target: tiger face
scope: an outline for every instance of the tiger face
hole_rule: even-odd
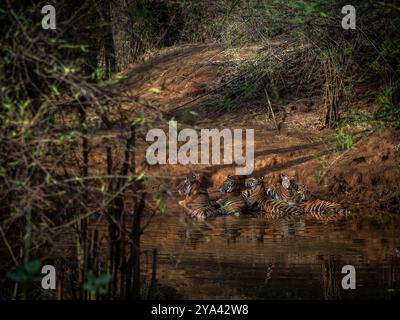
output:
[[[230,193],[236,190],[237,187],[235,182],[231,180],[228,179],[224,181],[222,185],[219,189],[220,193]]]
[[[296,191],[296,202],[300,202],[305,201],[309,199],[310,199],[310,195],[311,195],[310,191],[306,188],[306,186],[302,184],[303,185],[298,185],[298,187]]]
[[[230,193],[236,191],[240,191],[241,188],[244,184],[244,180],[245,180],[243,176],[234,176],[228,175],[227,179],[225,180],[219,190],[222,193]]]
[[[296,182],[296,177],[294,176],[288,176],[284,174],[280,174],[281,183],[283,188],[289,191],[289,192],[293,194],[298,188],[298,186]]]
[[[245,187],[253,190],[258,186],[263,184],[264,180],[264,177],[260,177],[258,178],[254,177],[250,177],[245,180]]]
[[[191,190],[194,183],[197,182],[198,182],[198,177],[194,174],[190,174],[192,175],[187,176],[183,182],[179,185],[178,189],[178,193],[181,195],[185,195],[189,194]]]

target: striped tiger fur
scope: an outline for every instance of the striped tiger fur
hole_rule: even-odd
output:
[[[227,215],[239,215],[246,212],[248,205],[246,201],[243,197],[241,192],[244,188],[245,182],[245,176],[233,176],[229,175],[225,181],[224,181],[219,189],[220,193],[223,194],[221,198],[216,201],[220,206],[219,213]]]
[[[339,203],[333,202],[331,201],[318,199],[313,197],[305,185],[298,185],[298,188],[296,192],[296,201],[300,207],[304,208],[307,214],[315,218],[327,218],[341,216],[347,216],[350,212]]]
[[[251,206],[257,204],[264,216],[271,218],[277,218],[287,216],[299,216],[305,214],[304,209],[290,204],[283,200],[274,200],[268,199],[265,193],[265,189],[263,181],[263,177],[257,178],[251,177],[246,179],[245,185],[248,189],[242,192],[242,194]]]
[[[183,207],[185,211],[190,217],[202,220],[209,218],[217,214],[217,209],[213,207],[210,201],[208,193],[203,179],[195,174],[192,174],[185,178],[185,179],[179,186],[178,191],[180,195],[185,195],[185,200],[179,201],[179,205]]]
[[[280,173],[281,182],[275,187],[265,187],[265,193],[268,198],[272,200],[283,200],[290,204],[295,204],[296,192],[298,185],[296,184],[296,180],[294,176],[288,176]]]

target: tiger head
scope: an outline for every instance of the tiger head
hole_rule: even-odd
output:
[[[301,184],[302,185],[298,185],[298,187],[296,191],[296,202],[298,202],[305,201],[309,199],[311,194],[310,192],[305,185]]]
[[[262,176],[258,178],[254,177],[250,177],[245,180],[245,187],[253,190],[258,186],[263,184],[264,181],[264,177]]]
[[[241,189],[244,185],[245,177],[243,176],[233,175],[228,175],[227,179],[225,180],[219,190],[222,193],[230,193],[236,191],[240,191]]]
[[[289,191],[289,192],[293,194],[298,188],[298,186],[296,182],[296,177],[294,176],[288,176],[284,174],[280,174],[281,184],[283,188]]]
[[[189,174],[185,179],[179,186],[178,189],[178,193],[181,195],[186,195],[190,193],[194,185],[199,182],[198,176],[195,174]]]

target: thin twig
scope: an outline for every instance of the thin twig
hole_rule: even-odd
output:
[[[17,267],[19,265],[17,260],[12,250],[12,249],[7,240],[4,232],[0,224],[0,232],[4,242],[14,262]]]
[[[264,89],[266,96],[268,102],[269,110],[273,118],[275,126],[277,131],[279,132],[279,128],[277,123],[276,120],[275,115],[273,111],[273,110],[269,97],[268,93],[266,88]],[[267,110],[268,112],[268,109]]]

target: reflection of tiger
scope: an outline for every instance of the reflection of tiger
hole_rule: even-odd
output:
[[[263,181],[263,177],[257,178],[251,177],[246,179],[245,185],[248,189],[242,192],[243,195],[249,204],[249,205],[253,205],[257,204],[263,213],[263,215],[269,217],[274,218],[286,216],[295,216],[302,215],[305,213],[304,209],[290,204],[283,200],[274,200],[268,199],[265,194]]]
[[[340,204],[330,201],[313,198],[311,194],[307,188],[303,185],[298,185],[298,188],[296,192],[296,200],[299,206],[301,207],[310,215],[317,218],[337,216],[347,216],[350,212]]]
[[[213,216],[217,214],[217,210],[211,205],[208,193],[206,187],[202,178],[194,174],[187,177],[180,185],[178,190],[180,195],[186,195],[185,200],[179,201],[179,205],[183,207],[185,211],[189,216],[202,220]]]
[[[295,204],[295,199],[297,187],[296,181],[294,176],[289,176],[282,174],[280,174],[281,183],[278,186],[274,187],[266,187],[265,190],[266,196],[272,200],[283,200],[291,204]]]
[[[246,201],[243,197],[241,191],[244,187],[245,181],[245,176],[233,176],[229,175],[222,185],[219,190],[223,195],[217,202],[221,207],[219,210],[220,213],[230,215],[230,214],[239,215],[242,213],[246,212],[248,206]]]

